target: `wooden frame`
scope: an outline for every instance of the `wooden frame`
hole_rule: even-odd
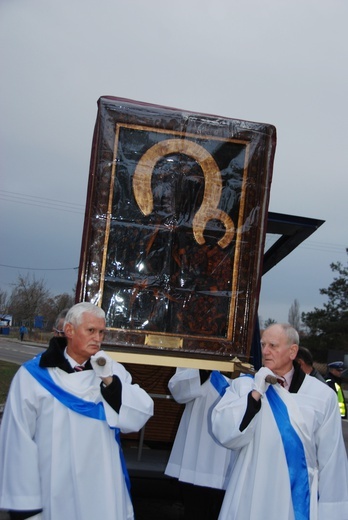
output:
[[[93,143],[77,295],[77,300],[93,301],[106,311],[107,329],[106,344],[109,349],[135,354],[144,354],[229,362],[235,356],[245,360],[249,354],[257,311],[269,196],[276,137],[275,128],[269,125],[200,114],[118,98],[102,97],[98,103],[98,112]]]

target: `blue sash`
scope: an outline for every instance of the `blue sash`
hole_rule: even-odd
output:
[[[295,520],[309,520],[310,516],[310,492],[307,465],[304,448],[301,440],[297,433],[291,424],[286,405],[271,385],[266,392],[267,398],[275,418],[282,440],[288,466],[291,487],[291,491]]]
[[[226,380],[222,374],[219,371],[215,370],[211,372],[210,381],[213,386],[220,395],[222,397],[229,386],[228,382]]]
[[[102,402],[94,403],[86,401],[66,391],[57,385],[53,380],[47,369],[39,366],[39,362],[42,354],[39,354],[38,356],[24,363],[23,365],[34,378],[52,395],[65,406],[75,412],[86,416],[93,419],[106,421],[106,417],[104,407]],[[128,490],[130,493],[130,481],[124,458],[123,452],[121,447],[120,432],[119,428],[109,427],[115,431],[115,438],[119,446],[120,456],[122,468]]]

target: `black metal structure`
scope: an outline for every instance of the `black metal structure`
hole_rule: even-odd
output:
[[[309,218],[272,212],[268,212],[267,235],[271,234],[280,236],[264,254],[262,275],[264,275],[289,254],[313,233],[325,222],[324,220]]]

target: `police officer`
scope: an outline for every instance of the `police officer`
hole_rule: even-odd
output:
[[[347,418],[347,406],[342,386],[342,374],[346,370],[342,361],[336,361],[328,364],[328,372],[326,377],[326,381],[329,386],[336,392],[338,398],[338,402],[340,413],[342,418]]]

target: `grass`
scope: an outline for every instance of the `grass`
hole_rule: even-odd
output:
[[[5,403],[12,378],[19,368],[20,365],[0,360],[0,404]]]

